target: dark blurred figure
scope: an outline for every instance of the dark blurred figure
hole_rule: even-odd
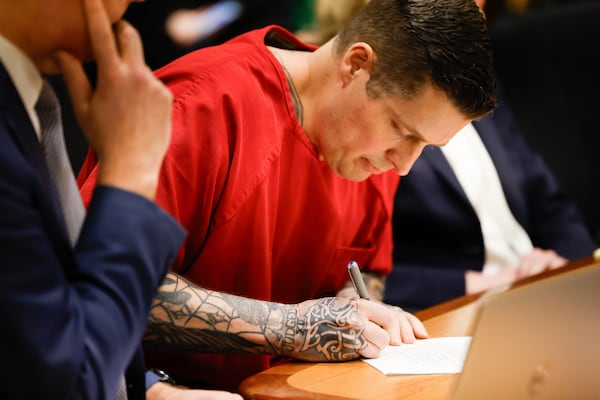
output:
[[[533,9],[521,14],[505,14],[495,19],[490,30],[494,51],[496,72],[504,86],[505,97],[528,143],[542,155],[565,192],[576,201],[590,227],[596,240],[600,240],[600,186],[600,170],[597,164],[597,154],[600,147],[600,136],[597,113],[600,84],[600,64],[597,60],[597,52],[600,47],[600,1],[569,1],[568,4]]]
[[[492,24],[496,18],[508,15],[513,15],[525,13],[534,10],[540,10],[545,8],[569,4],[592,2],[598,2],[598,0],[487,0],[484,9],[489,23]]]
[[[306,1],[292,0],[223,0],[219,1],[193,0],[147,0],[142,8],[133,4],[125,15],[125,19],[132,23],[139,31],[144,41],[146,60],[153,70],[192,50],[221,43],[242,33],[271,24],[276,24],[292,31],[296,30],[302,22],[297,17]],[[205,34],[196,40],[187,39],[181,45],[171,37],[167,29],[167,22],[176,13],[188,13],[182,20],[187,21],[194,18],[193,13],[200,24],[198,32]],[[204,18],[198,14],[203,11],[208,12]]]
[[[144,42],[144,49],[146,61],[150,68],[155,69],[185,53],[185,50],[178,47],[168,36],[165,30],[165,21],[168,15],[181,8],[189,8],[198,7],[199,0],[146,0],[142,7],[135,3],[129,8],[124,17],[128,21],[137,28]]]

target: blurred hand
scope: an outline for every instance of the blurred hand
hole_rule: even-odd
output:
[[[510,284],[518,280],[534,275],[538,274],[546,270],[558,268],[563,266],[569,261],[560,256],[553,250],[545,250],[538,248],[534,248],[530,253],[522,257],[518,266],[508,266],[504,268],[498,273],[494,275],[485,275],[479,271],[467,271],[465,275],[466,285],[466,293],[468,294],[480,292],[491,288],[505,284]]]
[[[466,294],[478,293],[500,285],[510,284],[516,280],[517,272],[515,268],[511,267],[507,267],[500,270],[497,274],[491,275],[485,275],[480,271],[476,271],[470,270],[465,272],[465,290]]]
[[[532,252],[521,258],[520,263],[517,268],[517,279],[520,279],[540,273],[546,270],[559,268],[567,264],[568,260],[560,256],[553,250],[545,250],[535,247]]]
[[[224,391],[189,389],[179,386],[175,386],[161,382],[157,382],[146,391],[146,398],[149,400],[244,400],[240,395]]]
[[[170,38],[178,45],[184,47],[188,47],[200,40],[200,31],[201,27],[198,21],[198,16],[199,10],[193,10],[181,9],[173,12],[167,19],[165,24],[165,28]]]
[[[208,5],[204,5],[192,10],[188,9],[178,9],[168,16],[165,24],[165,28],[168,34],[173,41],[180,46],[184,47],[188,47],[211,36],[239,18],[242,14],[244,10],[244,6],[240,1],[232,0],[221,0]]]
[[[94,90],[85,74],[80,61],[67,52],[58,51],[56,57],[64,76],[78,121],[95,152],[99,163],[98,183],[117,187],[135,192],[151,199],[155,196],[160,168],[170,140],[171,120],[171,94],[163,84],[156,79],[145,63],[141,41],[138,33],[132,26],[123,21],[117,22],[112,29],[102,2],[98,0],[85,0],[84,5],[92,52],[98,67],[97,83]]]

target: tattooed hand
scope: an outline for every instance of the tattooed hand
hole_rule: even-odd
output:
[[[352,299],[324,298],[325,299],[311,300],[295,305],[286,306],[286,311],[282,318],[274,318],[267,335],[270,344],[279,354],[306,361],[345,361],[358,358],[361,352],[373,353],[379,351],[381,344],[390,339],[382,335],[377,342],[375,350],[370,348],[372,344],[368,342],[364,336],[368,321],[359,313],[357,301]]]
[[[272,332],[267,332],[267,337],[274,338],[273,348],[281,348],[280,354],[298,359],[309,361],[346,361],[362,356],[368,358],[377,357],[382,349],[389,344],[413,343],[416,337],[426,337],[427,333],[421,323],[417,318],[397,307],[392,307],[379,302],[350,298],[336,297],[307,301],[295,306],[290,306],[280,325],[272,325]]]

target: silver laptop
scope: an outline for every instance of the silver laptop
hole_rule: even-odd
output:
[[[504,292],[484,297],[473,325],[472,342],[465,360],[463,371],[458,377],[452,396],[453,400],[487,400],[492,399],[513,400],[526,399],[595,400],[600,399],[600,264],[578,269]]]

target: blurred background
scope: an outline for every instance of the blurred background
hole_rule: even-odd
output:
[[[600,0],[486,0],[484,8],[492,39],[496,70],[505,98],[530,146],[542,155],[564,190],[580,207],[596,239],[600,240],[600,168],[597,160],[600,144],[599,122],[596,118],[599,106],[598,95],[600,91],[600,67],[596,54],[600,48]],[[218,44],[249,30],[274,23],[296,33],[304,41],[319,44],[334,35],[341,22],[364,4],[366,0],[232,0],[210,1],[184,0],[147,0],[142,3],[133,3],[124,17],[139,30],[142,37],[147,62],[152,69],[157,69],[179,56],[199,48]],[[77,174],[86,153],[88,145],[78,131],[62,81],[52,79],[62,103],[68,147],[73,168]],[[93,76],[93,64],[88,69]]]

